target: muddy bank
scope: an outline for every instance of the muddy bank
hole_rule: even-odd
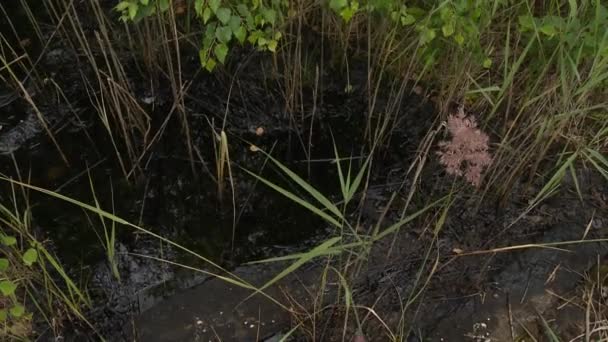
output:
[[[171,121],[163,138],[150,149],[142,175],[134,182],[123,181],[110,144],[90,143],[89,137],[107,137],[94,116],[94,110],[74,85],[65,88],[81,116],[75,117],[73,107],[52,102],[39,108],[49,118],[61,110],[51,129],[70,165],[63,163],[60,153],[38,123],[27,129],[17,143],[11,136],[29,125],[27,120],[16,120],[3,137],[12,141],[11,150],[21,170],[31,171],[33,184],[53,189],[87,203],[93,201],[91,183],[102,208],[112,208],[114,213],[232,269],[245,261],[303,251],[328,234],[322,221],[276,193],[260,185],[238,168],[233,168],[235,208],[231,204],[232,190],[227,185],[225,201],[218,201],[217,185],[211,179],[214,160],[212,141],[217,130],[210,123],[223,117],[225,107],[229,108],[225,129],[229,136],[231,158],[234,164],[249,169],[289,188],[291,183],[270,167],[266,167],[263,155],[249,151],[252,143],[268,151],[328,195],[336,193],[338,185],[333,149],[334,141],[341,154],[358,156],[364,134],[366,104],[363,86],[346,93],[343,78],[334,78],[329,70],[324,76],[328,80],[324,93],[320,94],[313,121],[304,113],[287,113],[280,92],[280,87],[260,82],[266,75],[258,75],[260,69],[254,65],[232,80],[219,75],[196,76],[192,81],[192,92],[198,94],[187,99],[194,146],[200,151],[202,158],[194,161],[189,159],[182,137],[180,121]],[[35,206],[33,214],[39,237],[52,240],[55,251],[74,277],[82,277],[93,299],[93,307],[86,312],[96,332],[113,340],[129,339],[116,329],[148,309],[163,307],[163,300],[202,283],[217,284],[204,277],[192,276],[151,257],[160,258],[194,267],[206,268],[205,264],[173,247],[119,226],[116,262],[121,279],[113,274],[99,237],[103,232],[102,223],[83,216],[79,209],[34,193],[30,199]],[[402,117],[396,127],[393,141],[382,150],[387,158],[378,159],[375,179],[385,179],[382,165],[392,165],[394,175],[402,171],[403,154],[411,156],[432,115],[432,105],[409,92],[399,107]],[[91,335],[92,330],[84,324],[65,321],[62,336],[68,340],[79,340]],[[32,117],[32,109],[21,99],[11,103],[9,108],[22,117]],[[170,103],[155,100],[154,115],[159,117],[169,109]],[[52,339],[54,331],[43,329],[42,340]],[[76,76],[65,73],[62,78],[66,83],[75,82]],[[12,164],[5,163],[4,172],[15,175]],[[381,187],[374,185],[380,199],[386,196]],[[36,95],[39,104],[46,99],[43,92]],[[379,107],[388,103],[387,99],[378,99]],[[301,116],[304,120],[294,123],[293,116]],[[306,103],[304,109],[312,111],[312,104]],[[365,74],[365,70],[353,69],[356,73]],[[195,166],[197,174],[192,174],[192,161]],[[142,107],[149,100],[141,97]],[[301,135],[308,138],[304,144],[300,139]],[[385,188],[400,186],[393,183]]]

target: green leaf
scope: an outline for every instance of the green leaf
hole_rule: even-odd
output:
[[[266,8],[265,7],[262,11],[263,18],[269,23],[274,26],[276,22],[277,15],[275,10]]]
[[[228,53],[228,47],[224,44],[217,44],[214,49],[215,56],[216,56],[220,63],[224,64],[226,57]]]
[[[216,29],[215,34],[216,38],[221,42],[225,44],[226,44],[231,40],[232,34],[232,30],[227,26],[221,26]]]
[[[33,248],[29,248],[24,254],[23,256],[23,260],[25,264],[25,265],[30,266],[37,260],[38,256],[37,250]]]
[[[160,10],[164,12],[165,11],[170,7],[170,3],[169,0],[159,0],[159,4]]]
[[[202,15],[203,23],[206,24],[209,20],[211,16],[212,13],[210,8],[208,7],[207,7],[203,10]]]
[[[440,17],[443,22],[445,22],[450,21],[450,20],[454,15],[454,11],[450,8],[447,6],[443,6],[440,10]]]
[[[352,18],[356,12],[356,10],[351,7],[347,7],[340,11],[340,15],[343,20],[348,23]]]
[[[128,15],[129,19],[133,20],[137,14],[138,6],[136,3],[129,3],[128,10]]]
[[[442,26],[442,32],[444,36],[444,37],[448,37],[454,34],[455,29],[454,28],[454,24],[451,22],[447,23]]]
[[[204,67],[206,64],[208,58],[208,54],[206,50],[204,49],[200,49],[199,52],[199,58],[201,66]]]
[[[140,3],[145,6],[147,6],[149,4],[149,0],[140,0]]]
[[[121,1],[115,6],[115,10],[121,12],[125,11],[130,6],[130,2],[126,1]]]
[[[481,16],[482,11],[480,7],[477,7],[472,13],[472,18],[476,20],[480,18]]]
[[[9,266],[9,260],[5,258],[0,258],[0,272],[3,272],[7,270]]]
[[[456,41],[458,45],[462,46],[464,44],[465,40],[464,36],[460,33],[459,33],[454,36],[454,40]]]
[[[2,322],[6,321],[7,317],[8,317],[8,313],[6,309],[1,309],[0,312],[0,322]]]
[[[233,31],[233,33],[236,38],[239,42],[239,43],[243,44],[246,38],[247,32],[244,26],[240,26],[236,31]]]
[[[218,10],[221,3],[221,0],[210,0],[209,2],[209,6],[214,13],[216,13]]]
[[[434,29],[426,28],[426,27],[422,30],[421,35],[421,42],[423,45],[428,43],[432,41],[436,36],[436,33]]]
[[[532,16],[528,15],[521,15],[523,16],[519,16],[518,21],[520,26],[520,30],[523,32],[531,30],[534,28],[534,19]]]
[[[347,6],[347,0],[330,0],[329,4],[330,8],[334,10],[337,13],[339,13],[343,8]]]
[[[214,69],[217,63],[216,62],[213,58],[208,58],[204,66],[205,68],[208,72],[212,72]]]
[[[410,14],[406,14],[405,16],[401,16],[401,24],[404,26],[408,26],[414,24],[416,20],[415,17]]]
[[[399,19],[400,13],[397,11],[392,11],[390,14],[390,16],[391,20],[396,21]]]
[[[17,285],[13,282],[9,280],[5,280],[0,282],[0,291],[4,296],[8,296],[12,295],[15,291],[17,287]]]
[[[276,52],[276,50],[278,43],[277,41],[273,39],[268,42],[268,50],[270,50],[272,52]]]
[[[557,33],[557,30],[555,26],[551,23],[546,23],[539,28],[539,31],[546,35],[550,37],[554,37]]]
[[[483,62],[483,64],[482,64],[485,69],[489,69],[490,68],[492,64],[492,60],[490,58],[486,58]]]
[[[237,31],[241,26],[241,19],[239,16],[233,15],[230,19],[228,25],[231,29],[233,33]]]
[[[250,12],[247,6],[246,5],[241,3],[242,4],[237,5],[237,10],[240,15],[244,17],[249,16],[250,14]]]
[[[568,0],[570,8],[570,10],[569,14],[570,18],[576,18],[577,16],[578,9],[578,5],[576,0]]]
[[[11,246],[16,244],[17,242],[16,238],[12,236],[3,235],[1,238],[2,242],[3,245],[7,246]]]
[[[249,37],[247,38],[248,42],[254,45],[256,44],[257,40],[261,38],[263,33],[257,29],[249,34]]]
[[[204,0],[195,0],[194,4],[195,12],[197,16],[202,17],[203,15],[203,10]],[[207,8],[209,7],[205,7],[205,10],[209,9]]]
[[[15,304],[10,310],[11,317],[12,316],[16,318],[20,318],[25,313],[25,309],[23,305],[19,304]]]
[[[155,13],[157,7],[151,4],[150,5],[141,7],[141,5],[139,8],[136,15],[132,20],[136,23],[143,19],[144,18],[148,17]]]
[[[215,12],[217,17],[220,21],[222,24],[227,25],[230,20],[232,11],[228,8],[223,7],[221,8],[220,8]]]

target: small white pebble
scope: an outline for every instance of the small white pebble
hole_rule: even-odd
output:
[[[255,326],[255,324],[251,324],[250,323],[249,328],[254,328]]]

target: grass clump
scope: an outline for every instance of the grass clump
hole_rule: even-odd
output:
[[[74,282],[56,258],[33,234],[31,225],[30,208],[26,207],[21,214],[15,197],[13,210],[0,204],[0,280],[0,321],[2,325],[0,332],[0,338],[8,340],[27,340],[42,333],[34,330],[36,326],[54,330],[58,333],[62,329],[62,325],[73,319],[83,322],[88,323],[82,310],[90,305],[89,298]]]

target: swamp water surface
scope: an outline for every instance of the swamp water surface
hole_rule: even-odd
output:
[[[321,75],[323,85],[316,99],[311,89],[305,90],[302,111],[288,114],[280,81],[265,74],[266,59],[254,54],[230,73],[202,74],[195,58],[185,61],[184,74],[192,85],[185,100],[192,141],[202,158],[190,159],[178,116],[173,117],[161,139],[147,152],[135,177],[125,182],[111,142],[81,84],[91,70],[74,68],[79,57],[64,44],[56,43],[39,52],[46,77],[60,86],[69,102],[59,97],[51,81],[35,84],[34,100],[51,128],[69,166],[41,127],[31,106],[10,86],[2,87],[6,99],[0,108],[0,145],[2,173],[31,179],[31,183],[93,204],[93,190],[102,208],[223,265],[257,286],[274,277],[286,264],[242,266],[244,262],[305,251],[335,234],[322,220],[256,181],[239,168],[249,169],[297,193],[297,189],[258,153],[250,151],[251,143],[266,150],[328,196],[339,192],[333,149],[334,140],[341,155],[360,162],[366,157],[361,150],[368,104],[364,65],[350,67],[352,91],[347,93],[344,72],[328,71]],[[390,326],[397,326],[404,300],[419,289],[414,279],[427,262],[425,254],[431,245],[441,266],[416,304],[406,314],[412,324],[403,331],[413,341],[503,341],[511,339],[506,313],[516,311],[518,320],[535,325],[534,308],[549,313],[557,300],[545,294],[549,285],[562,293],[575,293],[584,284],[579,276],[607,251],[604,243],[577,246],[575,257],[566,258],[557,251],[527,251],[523,254],[491,254],[454,259],[453,249],[477,250],[523,243],[577,239],[591,223],[589,237],[606,236],[606,209],[596,195],[606,193],[605,184],[589,176],[583,191],[590,204],[582,204],[568,192],[516,221],[526,204],[514,200],[498,211],[490,201],[477,210],[465,198],[453,206],[440,238],[436,241],[415,222],[403,228],[396,238],[378,242],[352,292],[357,302],[374,308]],[[203,274],[151,258],[158,258],[201,269],[209,269],[203,262],[154,237],[117,225],[116,259],[121,280],[115,279],[102,244],[103,225],[96,215],[30,191],[33,221],[37,236],[49,244],[74,278],[81,280],[93,298],[93,306],[86,313],[98,333],[110,341],[207,341],[219,336],[225,341],[273,340],[289,329],[290,316],[261,296],[242,302],[250,293]],[[391,140],[376,157],[363,209],[363,226],[370,227],[384,211],[386,223],[396,222],[400,208],[385,206],[394,192],[399,200],[407,197],[410,185],[405,176],[421,140],[437,118],[431,103],[407,90],[398,102]],[[171,111],[172,101],[169,87],[163,82],[153,89],[134,71],[129,74],[139,103],[156,119],[163,118]],[[304,304],[316,289],[320,267],[313,262],[268,291],[278,297],[288,294]],[[226,183],[222,200],[212,179],[215,170],[214,141],[225,114],[234,184]],[[442,171],[435,162],[416,191],[430,197],[449,188]],[[60,331],[63,340],[99,340],[85,324],[66,322]],[[377,319],[366,320],[367,339],[383,341],[388,339]],[[331,340],[340,335],[341,324],[329,324],[319,340]],[[378,113],[387,110],[390,100],[380,95],[376,106]],[[581,312],[573,312],[564,326],[580,324]],[[40,330],[41,340],[54,340],[50,330]],[[545,281],[558,265],[563,266],[550,283]],[[9,190],[2,190],[2,200],[7,202]]]

